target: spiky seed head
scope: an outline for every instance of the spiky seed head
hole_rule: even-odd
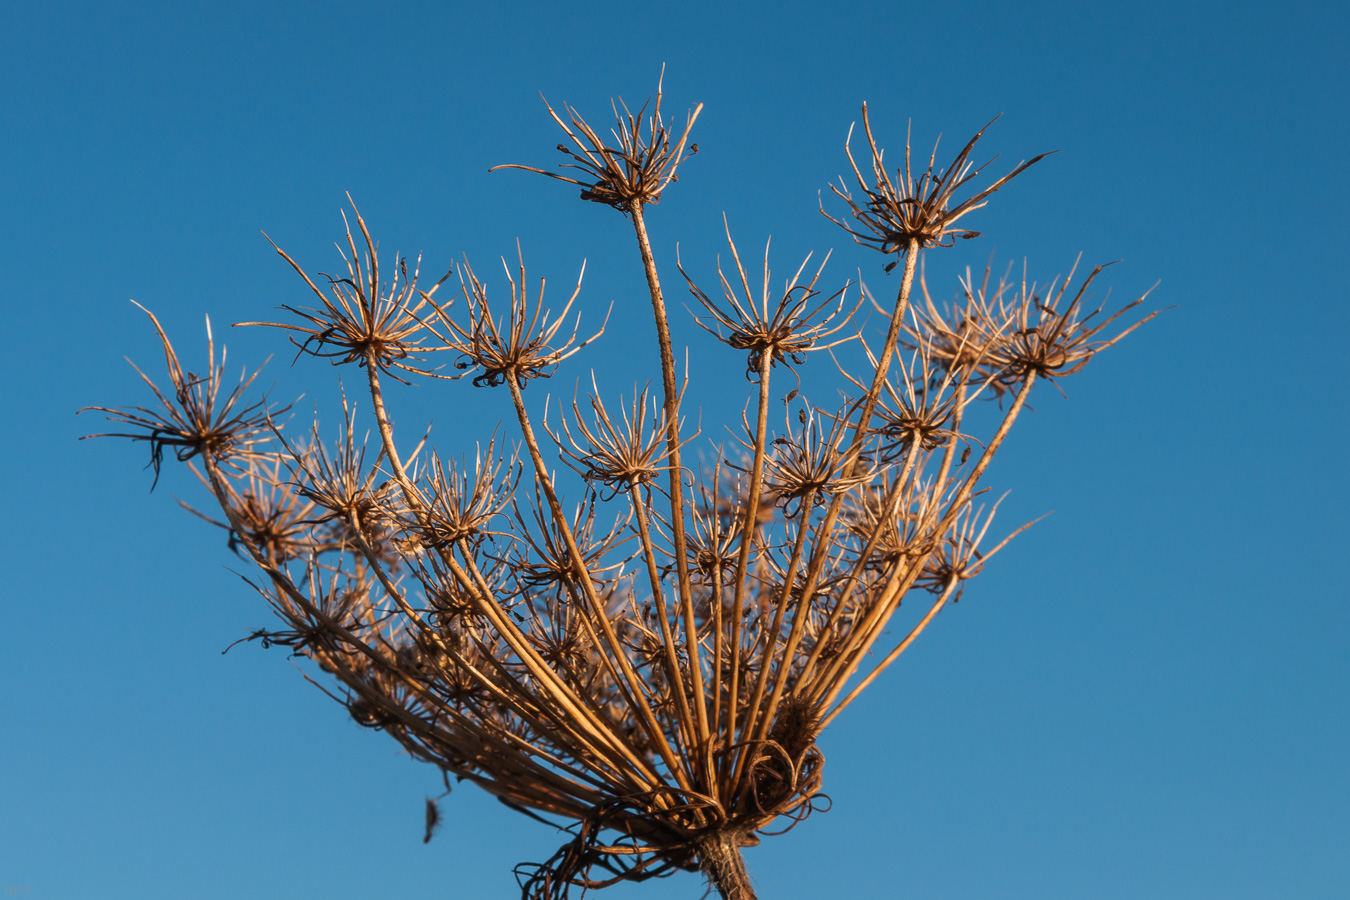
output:
[[[764,359],[771,365],[803,365],[808,352],[829,349],[853,339],[853,335],[834,341],[828,340],[847,327],[862,298],[849,310],[845,310],[850,283],[819,303],[814,302],[819,295],[816,285],[829,259],[828,252],[814,276],[806,283],[801,278],[811,257],[807,256],[774,302],[770,302],[771,292],[767,241],[764,257],[762,286],[755,297],[727,225],[727,237],[743,297],[718,264],[718,274],[724,300],[721,304],[713,302],[697,285],[677,260],[677,265],[695,299],[710,314],[710,320],[694,317],[698,325],[734,349],[747,351],[746,378],[757,382]]]
[[[568,136],[573,146],[558,144],[557,149],[571,159],[559,167],[577,172],[579,177],[523,165],[507,164],[493,167],[490,171],[507,168],[524,169],[579,186],[581,200],[601,203],[626,212],[658,202],[664,190],[678,178],[677,170],[683,161],[698,152],[698,144],[687,144],[689,133],[702,108],[700,103],[689,113],[682,133],[677,138],[661,114],[663,69],[654,102],[650,100],[634,115],[620,98],[613,106],[616,124],[611,133],[615,142],[606,141],[571,106],[563,105],[568,123],[545,101],[549,114]],[[647,104],[652,106],[651,115],[647,115]]]
[[[956,238],[971,239],[980,233],[956,225],[963,217],[987,204],[987,198],[1015,177],[1050,154],[1042,154],[1018,164],[1011,172],[961,200],[956,194],[981,173],[987,164],[976,166],[970,159],[971,153],[989,125],[979,131],[941,172],[936,167],[937,143],[923,172],[916,172],[912,164],[910,143],[907,138],[904,164],[893,180],[885,167],[882,149],[878,147],[872,132],[866,103],[862,105],[862,117],[871,158],[870,178],[864,176],[851,151],[852,126],[844,148],[863,198],[856,201],[842,180],[829,186],[834,194],[847,203],[853,225],[820,211],[852,236],[857,243],[900,258],[911,250],[953,245]],[[887,266],[887,272],[896,265],[894,261]]]
[[[259,447],[268,443],[276,431],[275,417],[284,414],[289,407],[274,408],[264,399],[247,402],[244,397],[261,370],[245,373],[232,389],[224,394],[226,355],[224,347],[217,364],[209,316],[206,323],[208,340],[207,373],[204,377],[184,370],[173,347],[158,319],[149,310],[132,300],[150,319],[161,343],[172,388],[172,397],[167,397],[139,367],[132,365],[159,402],[159,408],[133,407],[119,408],[87,407],[78,411],[103,411],[111,422],[132,427],[131,432],[88,435],[82,438],[119,437],[150,444],[150,464],[157,483],[166,449],[182,462],[202,457],[211,465],[231,467],[238,471],[267,454]]]
[[[486,287],[466,261],[459,269],[466,302],[468,321],[461,324],[442,314],[439,319],[447,328],[446,346],[461,356],[455,367],[464,370],[476,368],[482,371],[472,380],[475,386],[495,387],[512,381],[523,390],[532,379],[550,377],[555,367],[604,334],[604,324],[590,337],[579,341],[580,314],[574,321],[571,335],[559,342],[559,335],[579,293],[585,268],[583,263],[575,288],[561,311],[553,321],[542,305],[545,282],[541,279],[538,291],[532,300],[528,295],[525,268],[518,246],[518,282],[502,259],[510,287],[510,303],[507,312],[494,315]]]
[[[268,238],[279,255],[301,276],[320,303],[318,307],[294,307],[284,304],[282,308],[300,318],[302,323],[244,322],[236,325],[274,327],[290,332],[297,353],[330,359],[335,366],[354,362],[360,367],[372,366],[406,384],[399,372],[441,378],[454,378],[424,367],[425,354],[447,350],[443,337],[427,321],[443,309],[433,298],[438,288],[448,279],[454,267],[428,289],[419,288],[420,255],[410,271],[406,258],[397,258],[392,279],[383,279],[377,245],[354,203],[353,210],[363,241],[360,251],[344,212],[347,250],[339,249],[347,274],[337,276],[320,274],[328,283],[328,292],[322,291],[295,260]]]

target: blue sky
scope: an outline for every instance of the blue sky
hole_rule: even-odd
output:
[[[332,419],[336,372],[290,355],[276,334],[225,329],[304,296],[260,229],[313,269],[331,267],[348,190],[387,249],[423,253],[437,274],[465,254],[485,274],[520,241],[530,270],[560,295],[586,258],[583,323],[615,304],[609,331],[548,385],[563,394],[592,370],[613,385],[654,377],[642,277],[626,222],[554,182],[491,164],[552,164],[558,139],[539,92],[602,120],[611,94],[642,102],[665,62],[667,110],[706,104],[694,135],[702,150],[649,218],[668,293],[677,297],[674,256],[709,277],[726,213],[743,248],[772,240],[780,277],[809,251],[835,250],[827,276],[891,290],[878,257],[854,246],[817,211],[818,193],[845,169],[843,138],[866,100],[881,141],[896,155],[911,120],[916,146],[953,146],[1000,113],[981,146],[1002,165],[1058,148],[970,219],[986,237],[927,259],[929,283],[946,297],[963,267],[1014,262],[1045,282],[1073,264],[1124,260],[1105,275],[1115,297],[1174,307],[1066,383],[1068,401],[1044,390],[991,472],[1008,526],[1055,511],[1006,552],[821,741],[834,809],[747,854],[762,897],[1327,898],[1350,895],[1350,664],[1347,660],[1345,401],[1347,139],[1346,12],[1336,4],[1185,3],[739,4],[675,4],[86,4],[11,4],[0,17],[6,50],[0,57],[0,268],[8,330],[0,458],[11,480],[2,519],[7,639],[1,656],[0,883],[36,898],[516,896],[511,865],[549,856],[561,837],[463,786],[444,802],[445,828],[423,847],[420,806],[440,781],[307,685],[282,650],[224,646],[269,621],[218,533],[176,508],[195,493],[186,473],[169,471],[152,495],[142,447],[75,440],[103,423],[74,409],[144,399],[124,356],[155,366],[154,338],[130,297],[157,311],[187,360],[200,361],[205,313],[227,338],[234,366],[274,357],[264,379]],[[437,446],[459,453],[503,417],[499,395],[458,384],[396,393],[408,421],[434,420]],[[718,434],[741,410],[740,363],[675,312],[675,342],[688,344],[705,434]],[[610,890],[608,897],[699,897],[698,877]]]

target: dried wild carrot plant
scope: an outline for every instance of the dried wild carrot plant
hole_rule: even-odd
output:
[[[553,423],[532,417],[522,392],[604,334],[582,335],[576,315],[581,280],[556,313],[529,289],[522,261],[500,301],[465,261],[455,298],[437,297],[447,278],[423,288],[416,263],[382,260],[364,218],[346,231],[342,274],[317,281],[279,247],[318,305],[286,307],[290,321],[246,323],[285,330],[300,353],[362,368],[379,445],[358,444],[356,408],[345,402],[338,444],[326,447],[318,429],[288,437],[266,401],[245,401],[253,375],[228,390],[211,348],[206,376],[187,373],[154,315],[172,390],[151,386],[157,408],[100,409],[128,430],[115,435],[149,443],[156,476],[167,448],[193,468],[220,508],[231,546],[259,569],[254,585],[283,623],[249,637],[289,647],[328,674],[355,721],[390,734],[413,755],[535,817],[564,823],[573,836],[546,862],[517,868],[524,897],[544,900],[624,881],[700,869],[723,898],[754,897],[740,851],[825,805],[820,732],[883,672],[1021,529],[983,550],[997,504],[983,500],[982,478],[1039,381],[1057,382],[1152,316],[1117,324],[1142,298],[1109,315],[1086,306],[1100,267],[1076,284],[963,280],[954,302],[941,307],[915,277],[921,254],[974,236],[965,219],[1043,154],[982,185],[969,159],[982,130],[945,166],[915,167],[907,144],[902,169],[890,174],[863,107],[870,166],[859,166],[845,143],[857,187],[831,186],[846,208],[832,221],[902,272],[895,300],[883,306],[860,283],[824,288],[825,261],[807,278],[809,258],[775,291],[765,250],[762,273],[752,280],[728,231],[731,268],[719,267],[712,296],[679,264],[705,332],[743,356],[750,397],[741,438],[695,476],[680,460],[691,433],[645,216],[698,147],[687,142],[700,106],[676,133],[663,117],[661,92],[635,115],[619,104],[610,138],[569,107],[551,113],[568,138],[562,172],[516,165],[581,187],[581,199],[607,204],[631,222],[649,290],[662,376],[659,396],[639,387],[574,399]],[[382,388],[385,379],[462,377],[496,392],[518,431],[511,454],[498,434],[463,461],[397,439]],[[853,392],[838,406],[819,407],[800,395],[816,353],[857,339],[863,371],[844,372]],[[1001,414],[990,435],[967,431],[971,403],[998,397]],[[898,644],[884,636],[906,597],[925,610]],[[867,299],[887,318],[885,336],[867,336],[853,315]],[[553,464],[560,459],[586,486],[581,502],[566,501]],[[775,401],[787,410],[781,431],[769,427]],[[454,364],[448,376],[433,365],[437,354]],[[429,805],[427,838],[440,818]]]

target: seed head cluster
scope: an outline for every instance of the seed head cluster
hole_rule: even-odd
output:
[[[516,869],[524,900],[550,900],[685,870],[701,871],[724,899],[755,897],[740,851],[827,808],[823,733],[1025,526],[987,548],[997,504],[985,500],[984,476],[1040,380],[1057,384],[1153,316],[1124,320],[1143,297],[1108,315],[1089,301],[1102,269],[1048,283],[965,276],[950,304],[935,301],[916,259],[975,235],[966,219],[1044,154],[981,186],[971,156],[983,129],[947,163],[914,168],[907,144],[903,168],[890,175],[863,106],[871,165],[865,174],[844,146],[859,187],[832,186],[843,207],[833,218],[855,242],[906,266],[890,301],[856,280],[830,282],[827,253],[808,277],[809,255],[778,290],[770,278],[768,245],[753,285],[727,227],[731,264],[707,261],[721,291],[716,301],[699,286],[698,264],[677,262],[710,346],[697,374],[679,379],[658,268],[643,216],[676,179],[700,105],[677,136],[664,121],[659,93],[635,115],[618,103],[611,141],[568,106],[548,112],[571,140],[563,173],[512,165],[582,187],[581,199],[616,207],[630,218],[650,295],[660,389],[591,381],[591,394],[564,402],[522,393],[602,337],[609,317],[587,338],[578,320],[601,310],[580,298],[581,279],[555,312],[528,284],[520,248],[499,298],[465,261],[453,298],[419,285],[418,264],[385,259],[361,214],[339,247],[345,273],[320,286],[280,248],[314,306],[285,306],[285,321],[246,323],[285,330],[300,353],[358,369],[369,398],[341,404],[335,443],[318,421],[295,436],[269,401],[251,396],[256,372],[229,388],[208,331],[206,376],[186,373],[164,329],[150,316],[166,359],[170,390],[145,377],[156,407],[95,407],[124,429],[113,435],[148,444],[157,480],[166,450],[193,468],[220,513],[203,514],[257,570],[249,580],[280,621],[241,640],[283,646],[309,662],[358,724],[391,735],[410,755],[568,832],[556,854]],[[428,438],[400,443],[385,382],[470,377],[509,424],[464,456],[432,447]],[[697,444],[702,464],[687,468],[680,456],[701,434],[683,412],[687,387],[714,378],[719,391],[743,368],[748,380],[745,412],[732,440]],[[822,349],[838,368],[844,396],[822,407],[802,395],[830,375]],[[443,813],[428,800],[424,833],[430,841]],[[877,318],[855,316],[866,301]],[[356,437],[370,425],[373,447]]]

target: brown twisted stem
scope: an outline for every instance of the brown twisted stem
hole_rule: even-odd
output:
[[[700,865],[712,885],[724,900],[757,900],[757,896],[752,886],[739,845],[738,836],[733,833],[722,833],[702,843],[699,852]]]

